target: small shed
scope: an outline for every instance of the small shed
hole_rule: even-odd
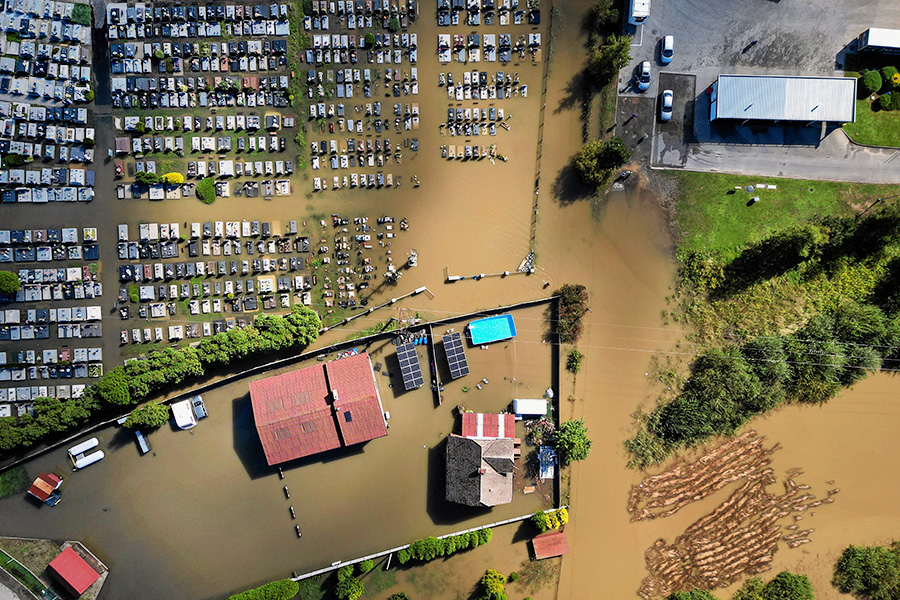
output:
[[[558,531],[543,534],[533,538],[532,545],[535,559],[540,560],[564,555],[569,552],[568,542],[564,532]]]
[[[70,546],[63,550],[60,554],[49,563],[48,567],[60,582],[77,596],[82,594],[101,576]]]
[[[531,417],[544,416],[547,411],[547,400],[541,399],[513,399],[513,409],[516,415]]]

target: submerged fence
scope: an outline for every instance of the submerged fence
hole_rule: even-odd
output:
[[[291,579],[298,581],[333,571],[345,566],[353,565],[366,560],[372,560],[386,556],[410,547],[411,543],[346,561],[337,561],[326,567],[299,575],[294,575]],[[497,527],[523,521],[532,517],[536,513],[530,513],[525,515],[504,520],[435,537],[438,539],[442,539],[478,531],[489,528]],[[545,511],[549,513],[558,511],[561,508],[569,509],[567,505]]]

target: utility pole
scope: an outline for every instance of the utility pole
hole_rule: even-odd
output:
[[[900,197],[900,193],[885,197],[879,197],[862,212],[857,215],[855,219],[857,221],[866,214],[873,208],[880,203],[890,199]]]

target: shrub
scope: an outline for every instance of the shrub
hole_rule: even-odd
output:
[[[694,589],[690,591],[678,591],[667,596],[665,600],[719,600],[707,590]]]
[[[26,161],[25,157],[20,154],[9,154],[4,156],[3,155],[2,164],[4,167],[17,166],[23,165]]]
[[[882,87],[883,83],[881,75],[876,70],[866,71],[863,77],[863,85],[867,92],[871,94],[878,92]]]
[[[399,592],[399,593],[392,594],[388,599],[389,600],[410,600],[409,596],[403,592]]]
[[[433,537],[424,538],[411,543],[408,549],[398,551],[398,559],[402,565],[412,559],[425,562],[443,556],[448,556],[458,551],[476,547],[488,543],[492,540],[493,532],[491,528],[484,528],[478,531],[461,534],[440,539]]]
[[[197,196],[203,203],[210,204],[214,202],[216,197],[215,185],[215,181],[213,177],[206,177],[197,184],[196,189]]]
[[[370,32],[369,32],[365,34],[365,47],[370,48],[374,46],[376,39],[374,33]]]
[[[881,69],[881,76],[884,83],[885,84],[890,87],[893,87],[893,78],[898,75],[898,69],[892,66],[886,66]]]
[[[286,579],[266,584],[258,588],[245,591],[229,597],[228,600],[288,600],[296,596],[300,589],[299,583],[290,579]]]
[[[878,546],[850,546],[846,548],[835,566],[832,584],[842,593],[853,594],[865,599],[877,600],[895,598],[900,590],[900,549],[896,542],[889,548]]]
[[[23,467],[19,466],[0,473],[0,498],[3,498],[18,494],[28,489],[30,482],[26,471]]]
[[[134,128],[134,132],[139,135],[143,135],[146,131],[146,127],[143,121],[139,120],[135,125]]]
[[[398,560],[400,564],[404,564],[410,560],[411,555],[408,549],[400,549],[397,554]]]
[[[566,364],[566,369],[570,371],[571,373],[576,374],[580,371],[581,365],[584,355],[577,350],[578,349],[574,349],[568,353]]]
[[[519,577],[517,572],[512,572],[508,577],[508,582],[512,583],[517,581]]]
[[[891,110],[891,99],[894,94],[889,93],[887,94],[883,94],[879,96],[877,100],[879,107],[883,110]]]
[[[0,271],[0,293],[11,296],[17,293],[21,286],[20,280],[16,274],[9,271]]]
[[[166,424],[169,420],[170,410],[167,405],[157,402],[151,402],[132,411],[123,426],[130,428],[138,428],[142,427],[157,428]]]
[[[397,32],[400,28],[400,20],[396,17],[391,17],[389,21],[388,27],[391,32]]]
[[[357,600],[364,594],[364,584],[358,579],[352,576],[340,580],[340,577],[335,589],[335,594],[339,600]]]
[[[150,172],[146,171],[141,171],[136,173],[135,174],[135,180],[139,183],[145,185],[154,185],[160,183],[161,177],[155,173]]]
[[[162,180],[169,184],[174,185],[179,185],[185,182],[185,178],[182,174],[175,172],[171,172],[161,176],[161,180]]]
[[[85,101],[90,102],[94,100],[95,98],[95,93],[94,91],[89,89],[85,93]]]

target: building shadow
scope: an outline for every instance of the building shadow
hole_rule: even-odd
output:
[[[442,441],[428,450],[428,474],[427,478],[428,490],[426,501],[426,510],[435,525],[452,525],[482,516],[490,512],[491,508],[481,507],[471,507],[446,500],[446,437]]]
[[[267,463],[261,443],[257,434],[252,409],[249,392],[248,393],[232,401],[233,448],[241,461],[251,480],[270,475],[278,469],[275,467],[270,467]]]
[[[524,542],[530,540],[539,533],[529,519],[522,521],[515,525],[516,529],[513,536],[512,542],[515,543]]]

